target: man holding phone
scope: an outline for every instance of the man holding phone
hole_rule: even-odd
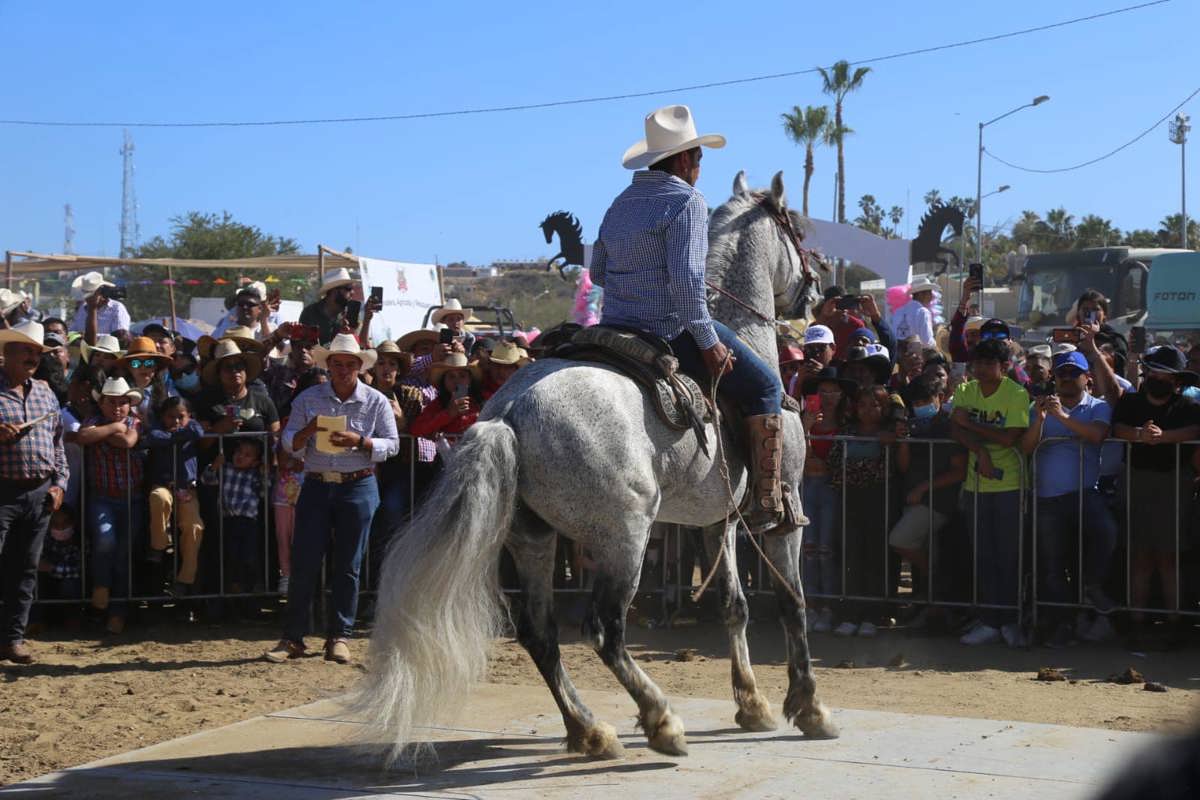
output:
[[[95,345],[97,335],[112,334],[122,338],[121,334],[127,337],[131,321],[128,310],[119,298],[124,296],[124,289],[106,280],[100,272],[90,272],[75,279],[71,286],[77,297],[82,300],[72,320],[71,330],[82,332],[88,345]]]

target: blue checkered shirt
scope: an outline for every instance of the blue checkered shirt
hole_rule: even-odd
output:
[[[705,265],[707,251],[708,209],[701,193],[684,181],[660,170],[636,171],[631,185],[614,200],[603,220],[594,248],[590,274],[592,282],[605,288],[601,322],[637,328],[671,341],[686,330],[703,350],[718,343],[706,302]]]
[[[228,517],[243,517],[253,519],[258,517],[260,499],[262,495],[261,468],[240,469],[226,462],[220,470],[221,497],[223,506],[223,516]],[[209,485],[216,485],[218,477],[214,468],[211,464],[206,470],[203,482]]]

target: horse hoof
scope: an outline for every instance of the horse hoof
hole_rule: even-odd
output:
[[[680,718],[668,710],[660,720],[652,735],[648,739],[648,744],[650,748],[665,755],[676,756],[686,756],[688,752],[684,726]]]
[[[769,703],[760,695],[756,694],[751,700],[737,710],[735,717],[735,723],[744,730],[755,732],[775,731],[778,726],[770,710]]]
[[[802,712],[795,717],[795,726],[804,733],[807,739],[835,739],[839,737],[840,733],[829,711],[821,704],[816,704],[811,708]]]
[[[592,727],[584,731],[577,737],[570,737],[568,741],[568,750],[598,759],[620,759],[624,757],[624,749],[613,727],[606,722],[598,722]]]

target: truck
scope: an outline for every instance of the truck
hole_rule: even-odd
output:
[[[1089,248],[1064,252],[1029,255],[1017,269],[1020,286],[1016,322],[1021,331],[1021,341],[1030,345],[1048,342],[1053,328],[1067,326],[1066,315],[1080,295],[1088,289],[1098,290],[1109,299],[1108,324],[1128,338],[1130,328],[1145,324],[1148,306],[1147,289],[1148,280],[1158,259],[1174,254],[1195,254],[1187,249],[1121,247]]]
[[[1164,255],[1157,259],[1147,281],[1147,313],[1145,325],[1156,341],[1172,343],[1191,336],[1194,342],[1195,332],[1200,331],[1200,253],[1190,252],[1178,252]]]

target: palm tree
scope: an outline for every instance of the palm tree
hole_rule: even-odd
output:
[[[835,116],[830,135],[837,148],[838,182],[837,223],[845,223],[845,180],[844,157],[844,137],[853,131],[845,126],[843,116],[843,101],[848,94],[860,88],[866,75],[870,71],[870,67],[858,67],[851,75],[849,62],[844,60],[836,62],[828,71],[822,67],[817,67],[823,79],[823,92],[835,98]]]
[[[817,107],[807,106],[803,109],[795,105],[792,111],[781,115],[785,132],[795,144],[805,146],[804,182],[803,187],[803,214],[807,217],[809,213],[808,203],[810,182],[815,170],[814,165],[814,146],[819,143],[828,143],[826,133],[828,118],[828,107],[824,106]]]

